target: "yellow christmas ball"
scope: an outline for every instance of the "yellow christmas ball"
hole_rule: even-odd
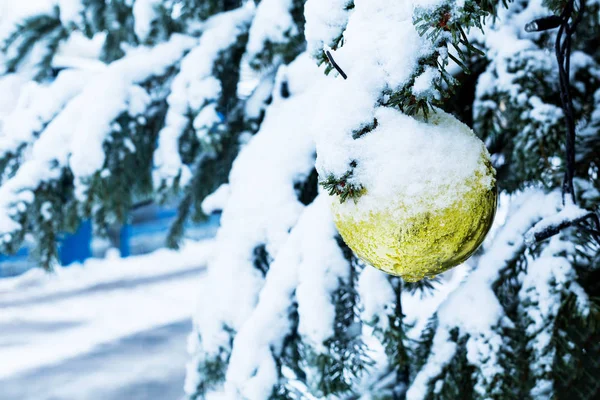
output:
[[[375,181],[383,174],[388,186],[375,182],[371,191],[369,179],[364,179],[362,196],[341,202],[339,195],[331,195],[331,206],[335,223],[345,242],[361,259],[389,274],[400,276],[408,282],[433,277],[467,260],[482,243],[492,224],[497,206],[497,194],[495,174],[486,148],[468,127],[449,114],[438,110],[427,121],[402,115],[390,115],[387,111],[379,116],[380,126],[369,134],[372,144],[365,138],[364,145],[374,147],[384,158],[391,153],[390,164],[399,158],[397,183],[394,174],[387,172],[380,173],[386,166],[372,164],[378,158],[366,156],[357,162],[356,179],[361,177],[361,168],[370,169]],[[396,134],[405,138],[397,140],[392,135]],[[391,123],[401,124],[394,128]],[[386,140],[386,129],[390,139]]]

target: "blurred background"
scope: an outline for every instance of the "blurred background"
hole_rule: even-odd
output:
[[[187,357],[186,340],[192,328],[191,319],[197,294],[197,285],[219,223],[219,212],[211,215],[201,223],[186,222],[183,248],[179,251],[165,249],[167,236],[177,214],[177,201],[160,205],[141,196],[130,209],[126,224],[114,222],[103,235],[94,234],[91,221],[84,221],[75,232],[64,232],[57,240],[59,251],[57,263],[50,274],[40,268],[33,237],[26,238],[14,255],[0,255],[0,400],[51,399],[176,399],[182,397]],[[0,0],[0,30],[3,36],[14,27],[13,23],[44,12],[58,4],[51,0]],[[21,74],[6,74],[0,77],[0,124],[19,105],[19,97],[27,95],[28,71]],[[74,65],[97,62],[98,45],[82,39],[83,50],[64,57],[65,65],[55,64],[57,71]]]

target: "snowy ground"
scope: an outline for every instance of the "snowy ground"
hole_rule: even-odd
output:
[[[54,276],[47,276],[37,269],[17,278],[0,280],[0,400],[141,399],[179,399],[183,392],[184,371],[186,360],[186,338],[191,330],[190,318],[196,302],[198,282],[213,241],[206,241],[198,243],[189,243],[179,252],[160,250],[151,254],[127,259],[91,260],[82,266],[73,266],[59,270]]]

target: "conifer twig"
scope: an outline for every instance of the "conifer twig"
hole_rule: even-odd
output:
[[[332,65],[339,73],[344,79],[347,79],[348,76],[347,75],[335,61],[329,50],[326,50],[325,53],[329,61]]]

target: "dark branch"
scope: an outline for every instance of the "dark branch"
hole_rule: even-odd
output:
[[[327,50],[325,53],[329,61],[332,65],[340,74],[344,79],[347,79],[347,75],[346,74],[337,63],[336,63],[331,54],[330,51]]]
[[[549,30],[554,29],[560,26],[562,22],[562,20],[559,16],[553,15],[551,16],[545,17],[534,20],[528,23],[525,27],[525,32],[537,32]]]
[[[527,242],[539,242],[550,238],[558,234],[565,229],[572,226],[577,226],[591,234],[600,245],[600,220],[595,212],[590,212],[581,217],[570,220],[564,220],[557,224],[551,225],[544,229],[536,232],[532,232],[530,237],[526,238]],[[595,229],[591,229],[582,224],[588,221],[595,225]]]

